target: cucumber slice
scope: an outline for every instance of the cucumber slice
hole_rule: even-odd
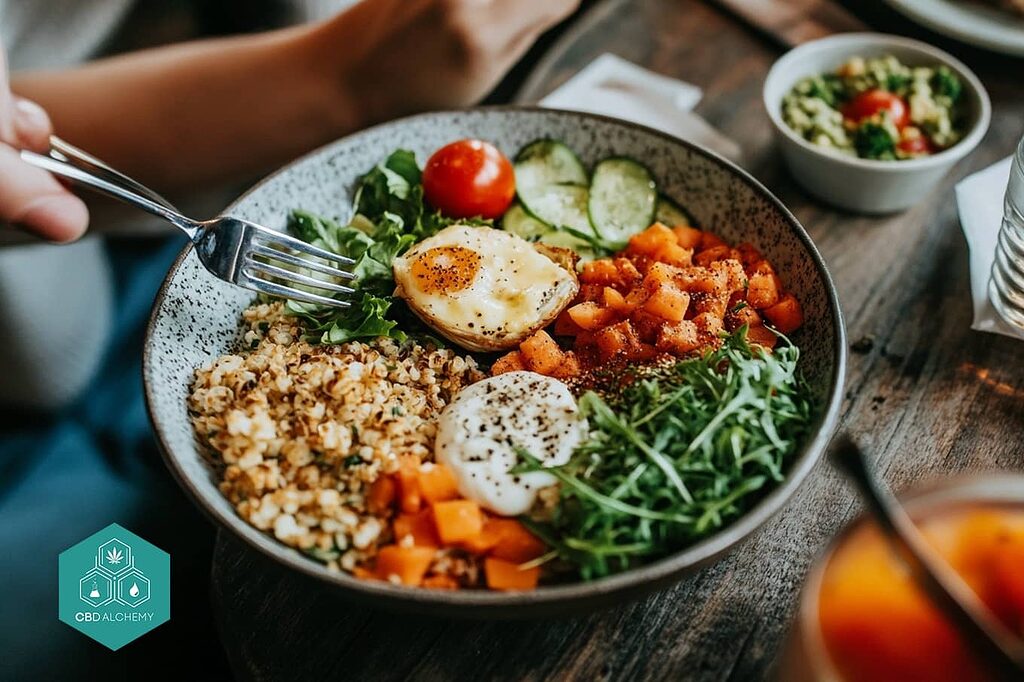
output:
[[[568,227],[587,233],[593,232],[588,215],[588,203],[589,191],[587,187],[576,185],[556,185],[547,186],[531,194],[529,200],[524,198],[522,203],[530,215],[553,228]]]
[[[519,202],[513,204],[504,215],[502,219],[502,228],[510,233],[515,234],[529,241],[538,241],[546,234],[553,230],[550,226],[530,215]]]
[[[535,193],[544,189],[550,185],[565,184],[588,185],[588,177],[585,169],[575,153],[566,145],[556,140],[542,139],[526,145],[516,156],[514,168],[517,191],[522,199],[529,205],[527,199]]]
[[[623,241],[648,227],[654,222],[655,208],[658,197],[654,178],[648,169],[634,160],[623,157],[614,157],[603,160],[595,167],[591,182],[588,204],[589,217],[595,232],[604,239],[610,241]]]
[[[687,211],[682,206],[663,194],[658,197],[655,213],[655,220],[669,227],[674,227],[679,225],[694,226],[694,221]]]
[[[590,261],[597,256],[592,249],[591,244],[567,232],[555,229],[542,236],[539,241],[552,246],[571,249],[579,255],[582,262]]]

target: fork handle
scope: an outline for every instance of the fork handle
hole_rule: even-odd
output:
[[[99,192],[169,221],[187,234],[190,240],[194,241],[202,228],[200,224],[184,216],[168,206],[157,202],[125,186],[116,183],[109,179],[63,161],[23,149],[20,153],[22,160],[29,164],[81,184]]]

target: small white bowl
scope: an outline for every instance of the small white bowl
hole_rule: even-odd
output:
[[[783,55],[773,66],[766,79],[763,90],[764,105],[774,126],[783,156],[794,177],[813,195],[835,206],[861,213],[880,214],[906,209],[925,197],[954,164],[975,148],[986,132],[990,123],[991,107],[988,95],[978,78],[961,62],[945,52],[922,42],[896,36],[876,33],[846,33],[808,42]],[[834,71],[853,56],[869,57],[892,55],[910,66],[947,66],[962,80],[967,104],[967,132],[961,140],[949,148],[931,156],[895,161],[863,159],[831,152],[804,139],[790,128],[782,118],[781,105],[784,97],[802,78]]]

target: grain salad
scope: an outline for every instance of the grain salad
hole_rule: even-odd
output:
[[[286,314],[282,303],[256,304],[243,312],[244,343],[249,352],[221,356],[207,367],[197,370],[188,405],[198,437],[209,446],[211,460],[220,476],[220,488],[244,519],[288,544],[326,562],[329,567],[350,570],[373,553],[386,534],[387,521],[367,512],[365,496],[369,483],[397,470],[399,454],[415,455],[426,461],[432,460],[436,416],[461,387],[482,377],[473,359],[451,351],[383,337],[368,343],[354,342],[338,345],[313,345],[303,340],[298,318]]]

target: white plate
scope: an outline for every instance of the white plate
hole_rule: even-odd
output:
[[[888,4],[913,20],[939,33],[976,46],[1011,55],[1024,56],[1024,18],[1020,18],[1010,12],[967,0],[887,0]]]

